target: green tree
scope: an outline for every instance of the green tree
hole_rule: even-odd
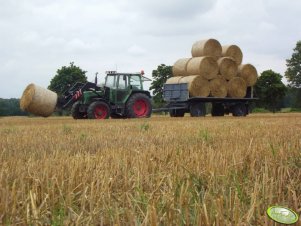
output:
[[[263,72],[262,72],[255,86],[255,91],[260,100],[260,104],[264,107],[274,112],[276,111],[280,104],[283,97],[285,96],[287,88],[286,87],[281,80],[282,76],[278,73],[275,72],[271,70],[267,70]]]
[[[152,74],[153,80],[150,87],[150,90],[153,90],[153,98],[155,105],[160,106],[163,104],[163,86],[167,79],[171,77],[172,75],[172,66],[167,66],[164,64],[162,64],[158,66],[157,69],[152,71]]]
[[[18,99],[13,98],[9,99],[4,99],[0,98],[0,116],[16,116],[27,115],[27,113],[22,111],[20,108],[20,100]]]
[[[48,88],[49,89],[55,92],[59,95],[63,95],[61,94],[66,90],[73,84],[77,82],[83,82],[83,83],[87,82],[87,78],[86,73],[87,71],[82,70],[81,68],[75,65],[74,66],[74,62],[71,62],[69,66],[63,66],[62,68],[57,70],[56,74],[52,79]]]
[[[301,40],[299,41],[298,41],[295,48],[293,49],[294,51],[291,58],[286,60],[287,64],[287,69],[285,73],[285,77],[286,77],[288,81],[290,86],[293,87],[297,88],[301,88]]]

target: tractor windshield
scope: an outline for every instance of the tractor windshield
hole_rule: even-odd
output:
[[[116,87],[116,83],[117,77],[116,75],[107,75],[106,80],[105,86],[111,88]]]
[[[143,89],[141,81],[141,76],[139,75],[131,75],[130,78],[130,85],[131,85],[133,89],[137,89],[141,90]]]

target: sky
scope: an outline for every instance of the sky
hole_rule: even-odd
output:
[[[301,19],[301,0],[164,0],[33,0],[0,0],[0,98],[20,98],[27,85],[33,83],[46,88],[58,69],[72,62],[87,72],[88,80],[94,81],[95,72],[99,72],[99,81],[104,80],[106,70],[115,70],[122,72],[140,72],[143,68],[146,76],[151,78],[152,71],[160,64],[173,65],[177,59],[191,56],[191,47],[194,41],[211,38],[217,39],[222,45],[237,44],[244,54],[243,63],[252,63],[257,69],[258,73],[270,69],[283,75],[286,69],[286,59],[290,58],[297,41],[301,39],[300,23]]]

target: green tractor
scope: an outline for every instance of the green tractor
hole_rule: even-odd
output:
[[[103,87],[97,86],[97,78],[94,84],[90,82],[84,83],[76,83],[59,98],[58,103],[58,107],[63,108],[67,108],[71,106],[71,113],[74,119],[108,119],[109,117],[114,118],[139,118],[150,117],[152,112],[151,97],[150,92],[143,90],[143,81],[152,81],[142,75],[145,73],[118,73],[114,71],[108,71],[106,75],[105,83]]]

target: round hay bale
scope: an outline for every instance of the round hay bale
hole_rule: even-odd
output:
[[[20,101],[20,108],[24,111],[32,113],[32,114],[47,117],[51,115],[54,111],[56,106],[57,100],[57,94],[47,89],[41,87],[34,84],[29,84],[24,91]]]
[[[180,79],[184,76],[175,76],[177,77],[172,77],[167,79],[166,84],[178,84]]]
[[[222,56],[225,57],[230,57],[234,59],[234,60],[237,64],[238,65],[242,63],[243,55],[241,49],[236,45],[225,45],[223,46],[222,47]]]
[[[219,74],[227,80],[229,80],[236,76],[238,71],[238,67],[236,63],[233,59],[234,58],[226,57],[222,57],[217,61],[219,68]]]
[[[216,78],[216,77],[218,73],[218,65],[215,59],[211,57],[195,57],[190,60],[187,65],[187,73],[190,75],[200,75],[209,80],[212,79]]]
[[[242,98],[246,96],[247,87],[246,83],[243,78],[238,77],[234,77],[228,82],[227,83],[227,92],[229,97],[238,98]]]
[[[210,92],[209,84],[208,80],[203,77],[204,76],[196,75],[189,75],[191,76],[186,76],[181,78],[179,81],[179,83],[188,83],[188,88],[190,96],[197,97],[195,96],[205,97],[209,96]]]
[[[257,71],[255,67],[253,65],[249,64],[238,65],[238,73],[237,75],[245,80],[247,86],[251,86],[255,85],[256,82],[258,77]]]
[[[227,81],[224,79],[220,77],[214,79],[209,81],[210,93],[211,96],[215,97],[219,97],[223,98],[227,96]]]
[[[196,41],[192,46],[191,53],[193,57],[210,56],[214,57],[217,60],[220,56],[221,58],[222,51],[222,47],[220,43],[217,40],[213,39],[206,39],[208,40],[204,40]]]
[[[192,59],[190,58],[183,58],[178,60],[174,63],[174,64],[172,68],[173,77],[174,76],[185,76],[189,75],[187,73],[187,66],[188,62]]]

